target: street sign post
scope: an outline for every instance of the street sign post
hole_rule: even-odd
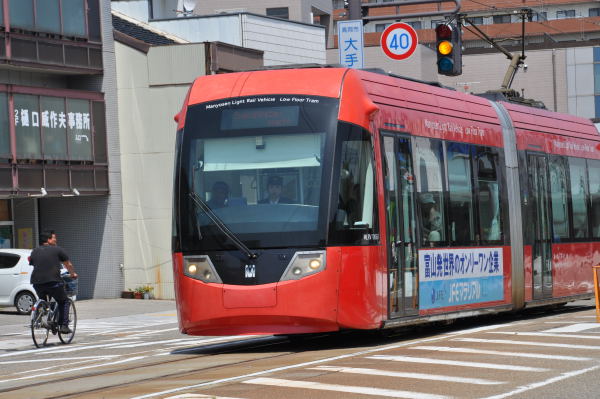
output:
[[[363,25],[362,20],[352,20],[348,21],[342,21],[338,22],[338,44],[340,59],[340,64],[350,68],[363,68],[364,64],[364,56]]]
[[[402,60],[411,56],[416,49],[418,42],[417,32],[409,25],[405,23],[394,23],[385,29],[381,37],[381,47],[384,53],[390,58],[397,60]]]

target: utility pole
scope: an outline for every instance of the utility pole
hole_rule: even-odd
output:
[[[361,8],[362,0],[346,0],[348,10],[349,20],[357,20],[362,19],[362,10]]]

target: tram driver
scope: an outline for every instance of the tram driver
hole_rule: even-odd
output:
[[[218,181],[213,184],[211,191],[211,197],[207,203],[210,207],[212,209],[222,208],[227,206],[228,202],[229,194],[229,188],[228,184],[223,181]]]

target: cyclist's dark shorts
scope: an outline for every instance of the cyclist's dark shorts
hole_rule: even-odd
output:
[[[52,297],[59,303],[65,302],[68,298],[64,288],[64,282],[48,282],[50,283],[36,284],[32,284],[39,298],[46,298],[46,296]]]

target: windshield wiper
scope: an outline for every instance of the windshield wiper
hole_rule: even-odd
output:
[[[208,204],[201,199],[195,192],[190,192],[189,195],[197,206],[208,216],[211,220],[233,243],[237,248],[247,255],[249,259],[254,259],[259,256],[255,253],[254,253],[239,239],[235,233],[231,231],[213,211]]]

